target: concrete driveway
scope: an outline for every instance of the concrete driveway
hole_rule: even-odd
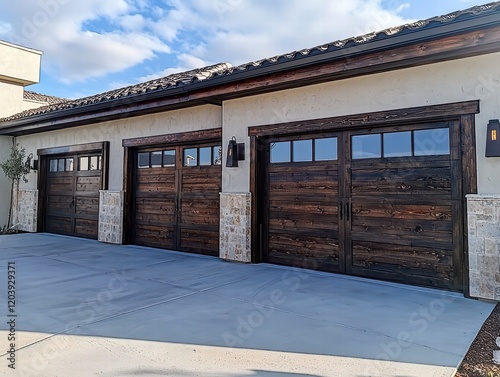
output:
[[[493,308],[494,304],[465,299],[457,294],[331,274],[263,264],[247,265],[224,262],[216,258],[131,246],[107,245],[94,241],[44,234],[0,235],[0,287],[1,343],[0,375],[18,376],[199,376],[203,377],[286,376],[452,376],[482,324]],[[7,268],[9,261],[15,270],[16,296],[15,317],[8,317]],[[7,321],[15,318],[15,371],[11,367],[8,338],[11,331]]]

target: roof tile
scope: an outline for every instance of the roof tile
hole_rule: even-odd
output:
[[[47,103],[49,105],[54,105],[60,103],[65,102],[68,100],[62,98],[41,94],[36,92],[30,91],[25,90],[23,94],[24,99],[34,101]]]
[[[103,93],[75,100],[65,100],[54,97],[41,95],[33,92],[25,91],[26,95],[31,99],[40,101],[49,102],[49,106],[44,106],[34,109],[24,111],[6,118],[0,119],[0,123],[3,122],[21,119],[52,112],[56,112],[68,109],[87,106],[111,100],[159,90],[167,89],[170,87],[177,87],[181,85],[190,83],[196,80],[204,80],[213,76],[215,73],[229,69],[232,66],[228,63],[221,63],[214,65],[179,73],[131,86],[117,89]]]

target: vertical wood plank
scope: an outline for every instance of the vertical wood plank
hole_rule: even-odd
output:
[[[132,221],[135,211],[132,198],[132,194],[134,187],[134,181],[133,179],[134,175],[133,171],[134,167],[134,148],[124,147],[123,180],[124,197],[123,210],[124,219],[123,240],[122,239],[123,244],[128,244],[132,243],[132,238],[134,234]]]
[[[463,188],[464,190],[464,195],[471,194],[477,194],[477,181],[476,140],[475,117],[472,113],[471,115],[461,116],[461,148],[462,170],[464,178]]]
[[[468,237],[468,223],[467,200],[466,195],[471,194],[477,194],[478,190],[477,185],[476,134],[475,123],[475,114],[461,116],[461,151],[462,165],[463,193],[463,243],[463,283],[466,297],[470,297],[469,276],[469,260]]]
[[[341,273],[347,273],[351,270],[352,262],[352,251],[350,243],[350,232],[347,228],[344,212],[342,219],[340,217],[340,207],[342,207],[342,211],[345,212],[345,203],[350,200],[351,183],[350,170],[350,135],[346,132],[338,134],[339,160],[339,199],[337,205],[339,209],[339,268]]]
[[[39,156],[38,184],[38,188],[39,192],[38,199],[37,225],[37,232],[46,232],[45,225],[46,201],[47,195],[47,178],[49,166],[48,162],[49,156]]]
[[[256,136],[252,136],[250,139],[250,181],[251,203],[251,263],[259,263],[261,260],[261,252],[259,240],[260,236],[258,209],[257,204],[260,197],[258,190],[257,180],[257,174],[259,163],[259,155],[258,146],[259,142]]]

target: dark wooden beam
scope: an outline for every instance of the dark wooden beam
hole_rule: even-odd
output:
[[[469,253],[468,242],[469,238],[468,231],[468,217],[467,200],[466,195],[471,194],[477,194],[478,190],[477,183],[476,139],[475,120],[474,115],[463,115],[461,118],[461,154],[462,161],[461,165],[463,184],[463,240],[463,280],[465,296],[470,298],[469,275]]]
[[[45,232],[45,223],[44,218],[46,210],[46,205],[47,191],[46,189],[47,185],[48,161],[48,157],[43,156],[39,159],[38,180],[38,186],[37,184],[38,192],[38,197],[37,220],[37,232]]]
[[[261,261],[260,254],[261,250],[259,241],[260,237],[259,221],[257,213],[258,209],[259,196],[257,191],[258,189],[258,156],[260,151],[258,150],[259,142],[255,136],[250,138],[250,181],[251,203],[251,263],[258,263]]]
[[[132,148],[124,147],[123,174],[123,179],[124,197],[123,210],[124,208],[123,217],[123,234],[122,243],[127,244],[131,243],[132,228],[133,226],[132,222],[133,200],[133,193],[134,189],[133,185],[134,169],[134,153]]]
[[[109,176],[110,154],[110,143],[111,142],[107,141],[103,143],[102,144],[102,154],[101,159],[102,157],[101,176],[101,189],[104,190],[108,190],[109,184]]]
[[[97,143],[92,143],[76,145],[59,147],[50,148],[38,149],[37,153],[39,156],[52,155],[64,154],[73,153],[78,153],[103,152],[106,148],[107,144],[109,148],[109,142],[99,142]]]
[[[123,140],[122,145],[127,148],[134,147],[140,147],[160,145],[182,143],[196,141],[203,141],[217,139],[221,139],[222,135],[222,128],[210,129],[197,131],[163,135],[147,137],[128,139]]]
[[[249,127],[249,136],[267,136],[279,134],[282,135],[306,132],[314,132],[330,130],[339,130],[347,128],[353,129],[354,128],[375,126],[400,124],[434,120],[444,120],[450,117],[459,117],[462,115],[467,115],[479,113],[479,101],[473,101],[418,107],[352,115],[310,120],[306,120],[286,123]]]

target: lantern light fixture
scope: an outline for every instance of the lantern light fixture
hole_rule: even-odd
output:
[[[490,120],[487,126],[487,131],[486,150],[485,157],[500,157],[500,122],[497,118],[493,120]]]
[[[29,167],[31,170],[36,171],[38,170],[38,160],[34,159],[33,153],[30,153],[27,158],[25,162],[26,167]]]
[[[245,160],[245,143],[237,143],[236,137],[234,135],[229,142],[228,146],[226,163],[226,167],[238,167],[238,161]]]

